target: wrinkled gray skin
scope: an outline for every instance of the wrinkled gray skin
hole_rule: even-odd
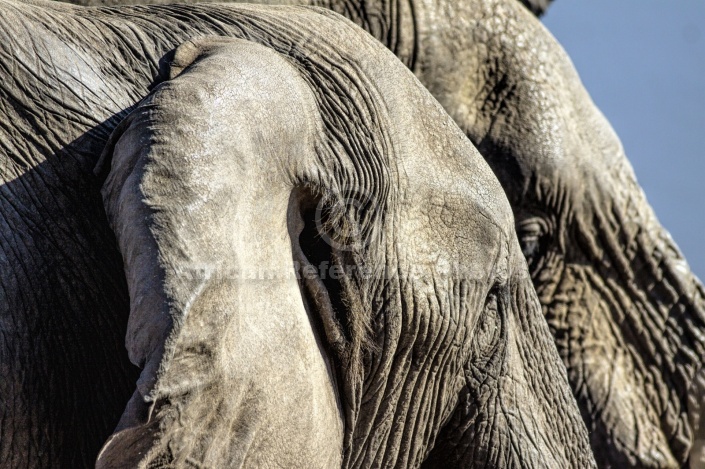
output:
[[[429,86],[486,158],[505,189],[515,213],[518,235],[545,313],[588,428],[598,464],[604,467],[680,467],[687,462],[693,437],[692,424],[699,418],[698,391],[694,380],[705,359],[705,294],[672,240],[656,218],[638,184],[615,133],[591,101],[568,58],[538,22],[526,23],[520,15],[508,15],[493,43],[492,65],[484,73],[498,77],[494,89],[488,93],[478,90],[478,98],[467,112]],[[523,41],[521,34],[533,40]]]
[[[589,98],[565,52],[538,22],[513,0],[416,0],[395,2],[384,0],[253,0],[258,3],[312,4],[330,8],[348,17],[374,35],[407,64],[456,121],[494,169],[511,201],[520,237],[544,311],[568,370],[572,387],[591,435],[593,447],[600,466],[681,467],[689,457],[694,428],[701,433],[696,439],[705,440],[705,429],[698,425],[703,392],[697,390],[695,375],[705,360],[705,294],[669,235],[659,224],[634,177],[617,136]],[[540,15],[550,2],[522,1],[533,12]],[[705,450],[701,441],[694,451],[705,466]]]
[[[546,316],[569,373],[570,382],[591,435],[593,448],[600,466],[679,467],[688,461],[695,422],[700,421],[699,395],[694,381],[696,372],[702,369],[705,351],[705,294],[671,239],[658,222],[639,187],[616,135],[591,101],[565,53],[545,29],[515,1],[390,1],[294,0],[287,3],[323,5],[349,17],[387,45],[409,66],[461,127],[494,169],[512,204],[523,249]],[[547,4],[528,2],[531,9],[539,14]],[[281,0],[259,0],[263,3],[281,3]],[[703,457],[701,442],[696,451]]]
[[[125,8],[101,11],[40,3],[23,4],[0,0],[0,139],[2,264],[0,462],[1,467],[83,467],[92,465],[101,445],[98,467],[392,467],[593,467],[589,440],[537,300],[516,236],[511,208],[489,167],[435,100],[388,51],[349,22],[325,10],[222,5]],[[305,273],[326,263],[340,269],[323,278]],[[242,38],[188,40],[216,34]],[[159,60],[180,45],[160,68]]]
[[[605,467],[681,467],[688,459],[693,435],[689,420],[695,420],[700,412],[693,383],[696,372],[702,368],[705,354],[705,303],[703,290],[665,230],[660,225],[640,189],[616,135],[589,98],[564,51],[538,22],[506,3],[491,9],[500,20],[479,20],[467,27],[468,34],[457,33],[458,40],[445,50],[448,57],[456,57],[450,79],[434,81],[422,71],[421,80],[461,126],[493,168],[508,195],[515,214],[517,230],[545,314],[569,374],[569,380],[589,430],[598,465]],[[490,77],[479,86],[480,80],[476,76]],[[463,29],[461,21],[453,27]]]
[[[204,41],[179,47],[169,75],[177,77],[159,88],[126,119],[108,147],[113,166],[103,189],[107,213],[124,258],[132,304],[127,334],[130,357],[145,366],[132,404],[98,459],[98,467],[129,467],[139,454],[142,464],[174,460],[178,467],[191,459],[210,467],[418,467],[425,459],[427,467],[581,467],[590,463],[589,442],[552,345],[517,242],[512,239],[513,218],[490,169],[438,104],[390,53],[346,24],[288,10],[266,13],[245,10],[252,22],[282,25],[260,39],[275,51],[243,41]],[[292,262],[307,266],[357,267],[349,275],[303,278],[304,304]],[[243,278],[236,273],[252,268],[282,277],[269,282]],[[330,217],[317,224],[315,208],[324,205]],[[351,248],[348,227],[359,227],[360,237]],[[323,333],[317,339],[310,324],[318,318]],[[154,327],[159,310],[172,320]],[[373,273],[369,279],[356,273],[365,266]],[[575,445],[563,431],[578,435]]]
[[[170,0],[151,0],[147,1],[135,0],[69,0],[66,2],[86,6],[104,6],[127,5],[150,4],[166,4],[175,3]],[[523,5],[538,16],[542,15],[549,6],[552,0],[519,0]],[[352,1],[348,3],[350,10],[361,11],[360,7],[355,5],[360,5],[371,6],[380,3],[376,1],[367,2],[361,1]],[[182,0],[176,3],[207,3],[214,0]],[[294,4],[290,1],[282,0],[278,4]],[[247,3],[262,3],[256,1]],[[344,2],[337,2],[342,6]],[[231,0],[226,1],[228,4]]]
[[[568,369],[571,383],[588,426],[599,463],[604,466],[678,467],[688,456],[690,429],[687,412],[695,422],[699,419],[693,376],[703,360],[703,290],[655,218],[636,184],[618,141],[584,92],[565,54],[539,24],[511,3],[490,1],[432,5],[414,2],[413,16],[406,4],[377,6],[367,3],[365,16],[356,8],[342,3],[325,5],[351,17],[395,51],[435,95],[492,164],[511,197],[525,251],[531,263],[533,278]],[[80,338],[89,346],[96,338],[89,336]]]

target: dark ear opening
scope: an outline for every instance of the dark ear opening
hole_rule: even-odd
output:
[[[341,227],[341,209],[310,187],[301,187],[292,192],[289,206],[288,225],[296,271],[303,297],[313,325],[323,332],[327,345],[347,372],[359,376],[363,354],[372,347],[370,340],[370,308],[364,306],[364,271],[359,262],[361,252],[345,243],[350,240],[341,234],[347,231]]]
[[[365,275],[359,261],[363,253],[347,244],[349,231],[341,220],[341,208],[325,198],[319,191],[310,187],[299,187],[293,191],[290,198],[287,223],[292,246],[292,254],[304,304],[313,328],[322,343],[322,348],[330,359],[346,421],[350,424],[354,421],[360,398],[361,384],[364,379],[367,355],[376,351],[370,327],[371,316],[370,307],[366,304]]]
[[[290,201],[288,222],[296,271],[302,291],[302,295],[313,324],[322,332],[327,345],[340,361],[345,362],[353,339],[349,323],[348,310],[344,299],[346,295],[344,285],[345,267],[342,263],[342,258],[322,230],[326,222],[325,217],[329,216],[329,211],[324,207],[322,197],[308,188],[300,188],[293,192]]]

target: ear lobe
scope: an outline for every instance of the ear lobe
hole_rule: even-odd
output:
[[[186,41],[174,50],[168,69],[168,74],[165,78],[168,80],[172,80],[182,73],[185,69],[196,61],[198,57],[204,53],[203,49],[200,45],[196,45],[193,41]]]
[[[193,43],[184,49],[199,59],[173,80],[161,85],[139,106],[106,153],[101,173],[109,171],[103,190],[105,208],[123,256],[131,302],[126,343],[133,361],[144,367],[142,378],[116,432],[106,444],[101,456],[103,467],[132,467],[167,461],[180,468],[186,460],[205,461],[216,467],[238,466],[246,455],[254,467],[273,464],[290,467],[308,459],[325,468],[339,465],[342,443],[342,422],[330,371],[302,303],[299,285],[293,275],[291,245],[285,225],[292,186],[288,163],[291,154],[298,156],[299,169],[314,157],[309,123],[296,114],[302,109],[315,109],[313,98],[295,68],[270,49],[246,41],[232,40],[212,52],[193,52]],[[216,85],[235,91],[221,94],[211,92]],[[267,179],[266,187],[254,182]]]

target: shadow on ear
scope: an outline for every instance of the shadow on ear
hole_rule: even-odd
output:
[[[288,227],[292,245],[292,254],[304,301],[312,322],[320,331],[326,342],[326,346],[338,363],[338,379],[344,382],[359,381],[363,375],[363,357],[374,348],[370,328],[371,312],[363,300],[367,295],[370,274],[363,263],[364,254],[358,240],[340,234],[351,230],[342,226],[350,222],[344,219],[348,214],[310,187],[299,187],[292,192],[289,206]]]

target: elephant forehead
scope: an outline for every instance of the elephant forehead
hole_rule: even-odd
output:
[[[408,251],[417,263],[450,264],[465,278],[486,281],[496,280],[498,276],[506,278],[508,241],[514,234],[514,222],[512,212],[506,197],[497,180],[474,148],[462,134],[456,139],[453,131],[446,131],[444,140],[437,137],[441,134],[434,132],[420,133],[408,142],[415,150],[412,155],[401,163],[400,172],[406,176],[403,182],[401,217],[402,230],[408,231],[405,239],[413,239]]]
[[[440,178],[417,188],[409,198],[410,206],[415,208],[402,216],[404,230],[409,234],[404,237],[412,240],[409,246],[408,256],[413,256],[415,263],[430,264],[442,269],[451,269],[463,278],[478,280],[485,282],[507,279],[507,227],[500,222],[503,203],[487,205],[485,199],[489,194],[479,194],[467,191],[465,185],[452,180]]]
[[[438,103],[422,91],[422,99],[427,100],[422,112],[411,116],[393,116],[392,122],[406,126],[405,138],[396,142],[399,156],[396,160],[402,188],[402,220],[412,239],[417,240],[414,254],[434,261],[443,258],[462,268],[466,274],[476,278],[497,275],[499,252],[506,252],[507,240],[514,236],[514,221],[512,211],[502,187],[484,159]]]

